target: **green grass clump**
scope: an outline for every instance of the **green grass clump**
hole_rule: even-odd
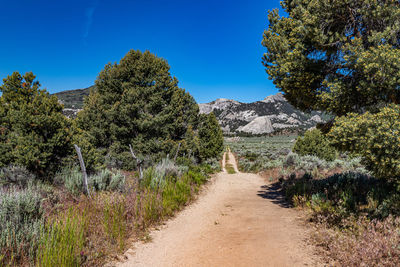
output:
[[[85,236],[84,236],[86,224],[85,215],[80,213],[76,210],[70,209],[68,213],[59,217],[44,230],[41,236],[40,245],[37,256],[37,265],[45,267],[48,266],[80,266],[83,262],[83,249],[85,240]]]
[[[227,169],[228,174],[235,174],[236,172],[233,166],[231,165],[233,164],[229,164],[229,163],[225,165],[226,171]]]

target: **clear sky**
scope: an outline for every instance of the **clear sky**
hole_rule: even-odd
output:
[[[106,63],[119,61],[130,49],[148,50],[167,60],[171,66],[171,73],[178,78],[180,87],[184,88],[192,94],[198,102],[203,103],[224,97],[244,102],[258,101],[278,91],[269,79],[260,61],[265,50],[261,45],[263,31],[267,26],[267,10],[279,7],[279,0],[268,1],[252,0],[247,1],[205,0],[200,1],[196,0],[133,0],[129,1],[115,0],[64,1],[60,0],[22,0],[16,1],[0,0],[1,13],[0,18],[0,74],[1,80],[14,71],[25,72],[32,71],[44,87],[52,93],[64,90],[88,87],[93,84],[98,74]]]

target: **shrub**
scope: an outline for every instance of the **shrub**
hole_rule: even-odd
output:
[[[316,180],[309,174],[304,175],[301,179],[291,179],[283,181],[283,188],[287,199],[292,201],[295,200],[298,202],[299,198],[303,199],[303,203],[309,201],[310,207],[317,213],[324,210],[323,206],[329,207],[329,212],[323,214],[324,216],[331,215],[342,217],[359,214],[361,212],[366,212],[372,217],[384,218],[392,214],[400,215],[399,195],[395,184],[390,184],[382,180],[374,178],[365,174],[353,172],[347,172],[345,173],[335,174],[327,178]]]
[[[286,167],[292,167],[297,165],[299,161],[299,157],[298,155],[294,153],[289,153],[291,154],[288,154],[284,162],[283,166]]]
[[[82,174],[78,166],[73,166],[75,167],[67,167],[62,169],[56,176],[56,181],[61,182],[70,193],[76,196],[81,194],[83,191],[83,183]]]
[[[97,191],[123,191],[125,183],[125,176],[119,172],[113,172],[107,169],[104,169],[88,177],[88,185],[90,189]],[[76,196],[82,194],[84,189],[83,186],[83,177],[81,172],[78,166],[68,167],[64,168],[61,172],[57,174],[56,180],[64,184],[67,190],[72,194]]]
[[[0,189],[0,254],[4,256],[0,261],[0,265],[7,265],[4,263],[16,264],[26,259],[30,260],[34,259],[43,223],[42,216],[42,209],[41,205],[42,197],[37,188],[29,184],[26,189],[20,189],[14,186],[7,189]]]
[[[219,172],[221,171],[221,165],[218,158],[210,158],[206,160],[202,163],[203,170],[207,170],[207,174],[209,174]]]
[[[105,170],[102,170],[96,174],[89,177],[89,183],[90,187],[94,189],[96,191],[124,191],[125,177],[122,173],[118,172],[113,172],[107,169],[103,169]]]
[[[374,114],[367,112],[361,115],[353,114],[337,118],[334,126],[329,134],[333,144],[340,149],[361,155],[363,164],[377,177],[387,179],[400,177],[400,122],[399,118],[400,114],[400,107],[397,105],[391,105],[381,109],[378,113]]]
[[[328,139],[323,135],[321,131],[317,129],[306,131],[303,137],[298,137],[294,146],[292,150],[300,155],[312,155],[330,161],[334,160],[336,157],[336,151],[329,143]]]
[[[155,167],[151,167],[145,170],[143,182],[145,186],[149,186],[154,189],[159,188],[163,188],[166,183],[166,179],[169,178],[173,180],[180,176],[184,173],[188,171],[188,166],[177,166],[173,161],[168,158],[163,158]]]
[[[21,166],[13,165],[11,165],[0,169],[0,185],[3,184],[3,185],[8,184],[13,184],[17,185],[21,187],[25,186],[30,182],[34,181],[35,176],[28,171],[25,167]]]

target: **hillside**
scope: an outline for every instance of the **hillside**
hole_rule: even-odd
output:
[[[225,133],[235,133],[260,134],[273,133],[279,131],[297,131],[307,129],[314,126],[318,123],[326,121],[327,116],[319,112],[313,112],[309,114],[302,112],[294,107],[285,99],[281,93],[267,97],[263,100],[250,103],[243,103],[233,100],[225,99],[221,98],[209,103],[199,105],[201,113],[207,113],[214,112],[222,127]]]
[[[78,89],[72,90],[63,91],[53,94],[57,96],[66,109],[81,109],[83,106],[84,97],[89,95],[90,90],[95,87],[94,86],[90,86],[90,87],[82,89]]]

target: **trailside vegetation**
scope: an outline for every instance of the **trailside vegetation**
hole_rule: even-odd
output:
[[[190,94],[178,86],[178,80],[169,73],[169,66],[165,60],[150,53],[131,50],[119,63],[106,65],[76,119],[69,119],[62,115],[63,106],[59,103],[56,96],[51,96],[42,89],[32,73],[22,75],[15,73],[5,79],[1,87],[0,108],[0,266],[99,266],[125,251],[131,238],[148,240],[147,230],[173,215],[190,202],[203,184],[207,182],[210,174],[221,169],[218,162],[223,146],[222,132],[215,117],[211,115],[200,115],[198,106]],[[83,158],[82,165],[78,165],[78,159],[73,146],[78,146]]]
[[[344,151],[349,151],[362,157],[363,164],[377,177],[390,180],[398,180],[400,176],[400,107],[394,104],[387,107],[383,108],[377,113],[373,114],[369,112],[360,115],[352,113],[344,117],[338,118],[329,134],[332,143]]]
[[[311,129],[313,130],[306,131],[303,136],[299,136],[296,140],[295,144],[292,151],[302,156],[307,155],[317,156],[322,159],[329,161],[333,161],[336,157],[337,152],[333,146],[331,146],[329,139],[324,135],[323,135],[319,129]]]

